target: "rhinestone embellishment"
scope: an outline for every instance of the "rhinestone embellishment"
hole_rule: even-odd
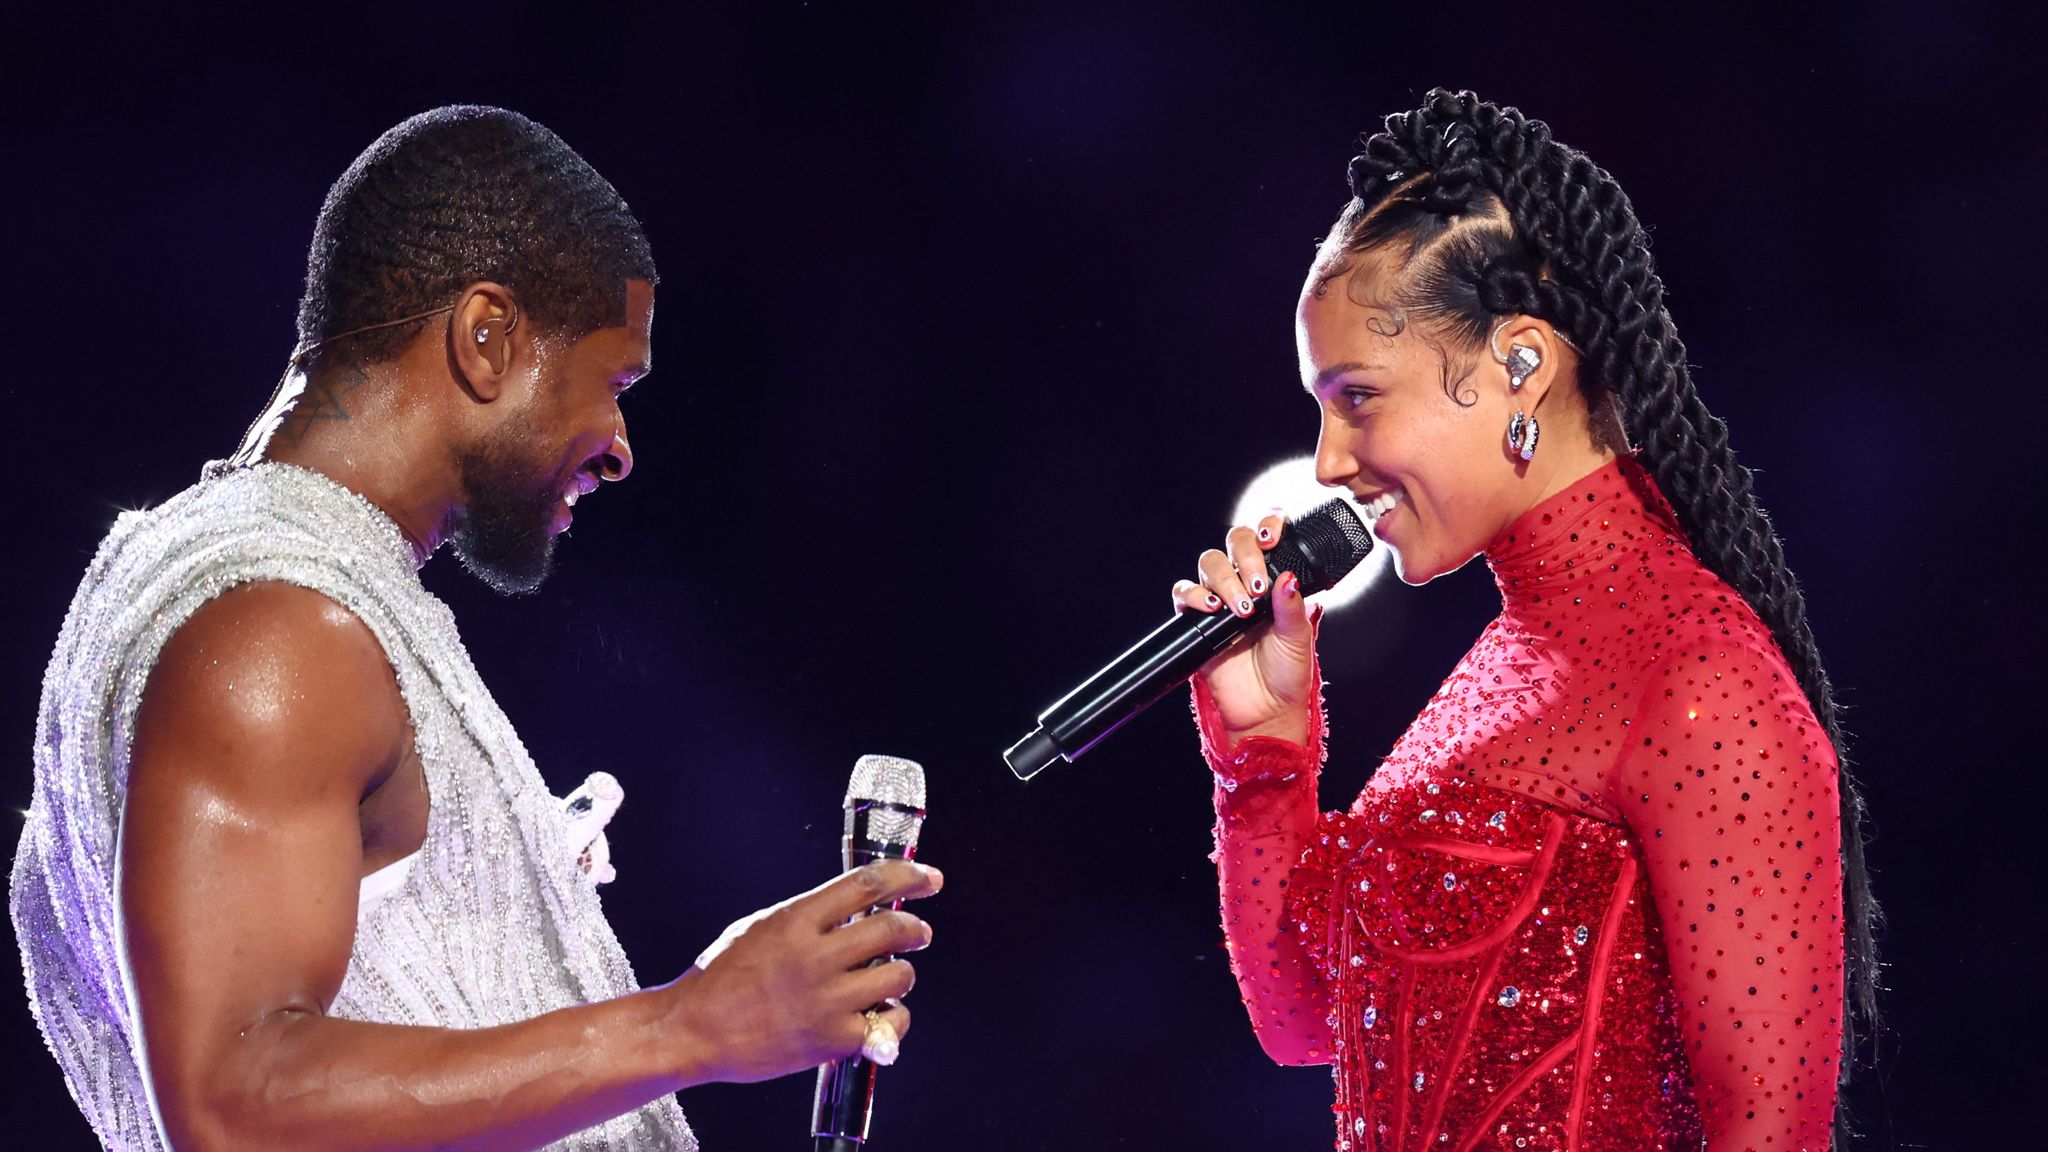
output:
[[[1497,996],[1497,1001],[1501,1006],[1511,1008],[1517,1006],[1521,998],[1521,993],[1518,987],[1511,985],[1503,988]]]

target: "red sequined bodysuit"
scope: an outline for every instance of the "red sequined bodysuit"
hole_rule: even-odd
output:
[[[1195,692],[1205,752],[1216,774],[1217,844],[1226,937],[1238,983],[1262,1045],[1280,1063],[1334,1064],[1338,1149],[1380,1151],[1697,1149],[1826,1150],[1839,1061],[1843,935],[1836,758],[1768,630],[1739,596],[1698,562],[1649,476],[1624,457],[1518,519],[1487,552],[1504,606],[1345,813],[1316,811],[1322,710],[1314,709],[1308,746],[1257,736],[1226,752],[1207,692]]]

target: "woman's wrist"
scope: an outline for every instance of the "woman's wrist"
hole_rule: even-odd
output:
[[[1260,738],[1307,747],[1317,739],[1316,704],[1305,702],[1249,724],[1232,724],[1225,720],[1208,686],[1198,679],[1192,682],[1193,705],[1204,753],[1212,761],[1230,759],[1247,739]]]
[[[1227,753],[1233,752],[1241,746],[1245,740],[1256,737],[1266,738],[1306,747],[1309,738],[1310,724],[1307,705],[1303,704],[1250,727],[1223,729],[1222,736],[1227,742],[1222,749]]]

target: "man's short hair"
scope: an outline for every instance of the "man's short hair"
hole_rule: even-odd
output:
[[[437,107],[389,129],[358,157],[330,189],[316,223],[298,321],[300,347],[360,328],[452,305],[459,291],[477,281],[494,280],[512,289],[528,318],[545,329],[577,336],[625,322],[625,281],[658,279],[642,227],[618,192],[554,132],[517,113],[482,105]],[[306,358],[309,369],[325,358],[361,365],[393,359],[419,329],[406,324],[348,336]]]

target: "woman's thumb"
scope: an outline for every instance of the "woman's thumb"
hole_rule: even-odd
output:
[[[1313,639],[1306,599],[1301,593],[1298,576],[1290,571],[1282,574],[1276,582],[1273,593],[1273,620],[1272,629],[1276,637],[1290,644],[1305,648],[1312,644]]]

